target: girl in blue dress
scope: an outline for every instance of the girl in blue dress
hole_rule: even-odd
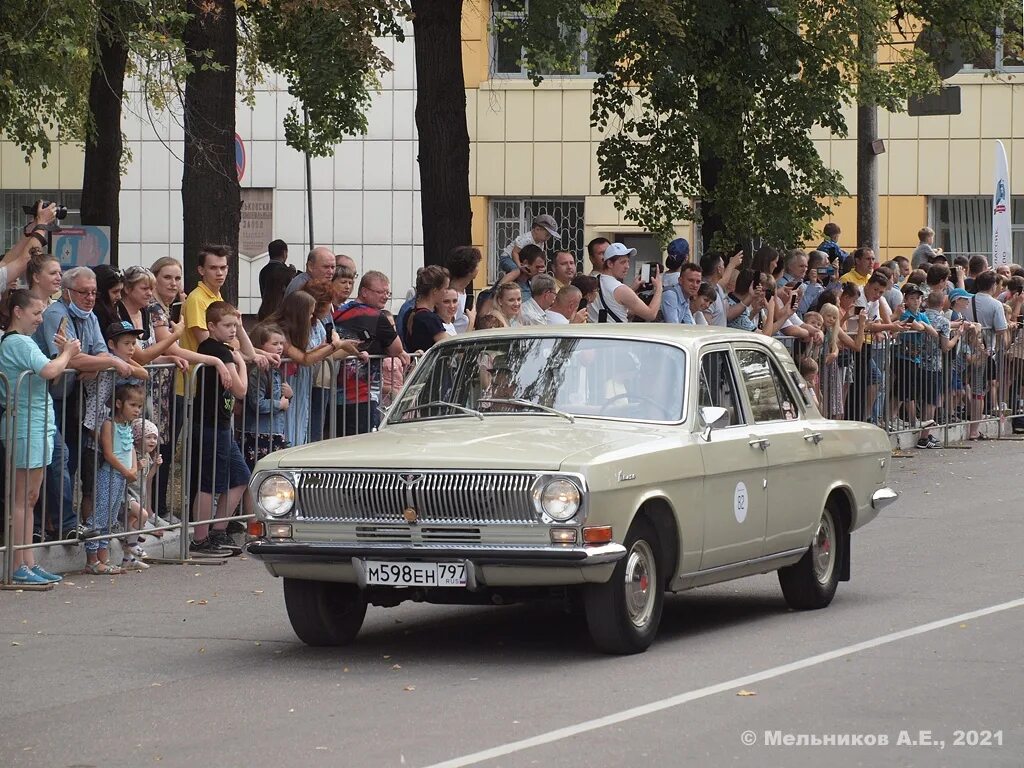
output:
[[[79,340],[66,340],[62,326],[53,339],[59,355],[51,361],[31,338],[41,324],[45,303],[26,290],[13,290],[4,305],[5,332],[0,341],[0,402],[8,405],[2,423],[2,437],[7,455],[13,457],[15,484],[12,510],[14,582],[20,584],[39,585],[60,581],[61,577],[50,573],[35,564],[34,549],[16,549],[32,542],[33,509],[38,499],[44,470],[51,462],[55,429],[53,406],[47,382],[63,375],[68,363],[82,349]]]

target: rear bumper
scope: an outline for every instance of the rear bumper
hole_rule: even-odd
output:
[[[626,555],[626,550],[622,545],[614,543],[591,547],[528,546],[500,546],[476,544],[429,544],[321,542],[309,543],[260,539],[248,544],[248,553],[266,563],[294,563],[351,564],[353,558],[420,561],[467,560],[481,566],[505,566],[574,567],[604,565],[616,562]]]
[[[888,487],[884,487],[872,493],[871,502],[872,509],[879,511],[896,501],[899,497],[899,493]]]

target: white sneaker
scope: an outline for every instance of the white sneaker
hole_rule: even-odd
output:
[[[133,556],[138,559],[142,560],[148,557],[148,555],[145,551],[140,545],[137,545],[130,550]]]

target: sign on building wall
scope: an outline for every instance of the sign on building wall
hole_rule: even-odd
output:
[[[241,193],[242,204],[239,237],[239,253],[253,259],[266,252],[267,246],[273,239],[273,189],[242,188]]]
[[[79,266],[95,267],[100,264],[110,264],[110,228],[106,226],[76,226],[74,227],[63,227],[53,234],[52,253],[58,258],[63,269]]]

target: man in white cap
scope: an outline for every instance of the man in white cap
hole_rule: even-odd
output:
[[[521,250],[528,245],[535,245],[543,251],[549,239],[559,240],[559,234],[556,223],[553,217],[547,214],[540,214],[533,219],[530,231],[517,237],[505,247],[499,259],[499,268],[504,274],[501,279],[501,283],[519,280],[521,267],[520,256]]]
[[[661,274],[652,277],[654,291],[650,304],[645,304],[637,295],[633,289],[622,282],[628,274],[630,259],[638,254],[635,248],[629,248],[621,243],[612,243],[605,252],[596,300],[588,307],[588,318],[590,322],[622,323],[634,318],[652,322],[657,319],[661,304],[663,288]]]

